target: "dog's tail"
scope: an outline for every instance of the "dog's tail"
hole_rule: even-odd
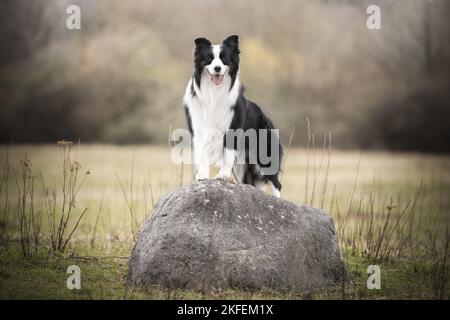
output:
[[[280,193],[282,188],[282,186],[279,180],[279,175],[281,171],[282,167],[281,166],[283,159],[284,154],[282,142],[278,131],[275,127],[270,119],[263,114],[265,124],[264,126],[267,131],[268,150],[278,152],[278,157],[276,165],[277,166],[277,170],[276,174],[265,175],[265,180],[271,181],[272,187],[272,194],[277,197],[280,197]]]
[[[273,123],[269,118],[264,115],[265,128],[267,129],[268,135],[268,141],[270,141],[270,143],[274,142],[277,144],[274,146],[270,145],[271,148],[269,150],[278,150],[279,155],[278,160],[278,173],[281,172],[281,166],[283,159],[284,155],[284,151],[282,141],[278,131],[275,127]],[[280,188],[276,188],[278,189],[282,188],[280,184]]]

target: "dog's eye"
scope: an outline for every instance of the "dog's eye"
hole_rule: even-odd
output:
[[[213,55],[205,54],[207,55],[204,55],[202,59],[202,63],[203,65],[207,65],[211,63],[214,58]]]
[[[226,56],[222,55],[219,56],[219,57],[222,62],[224,63],[228,62],[228,58]]]

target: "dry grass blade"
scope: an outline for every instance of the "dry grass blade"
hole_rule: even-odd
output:
[[[306,169],[305,188],[304,203],[307,204],[308,202],[308,197],[309,177],[310,157],[311,133],[311,130],[309,118],[306,119],[307,123],[307,135],[308,139],[307,146],[307,160]]]
[[[291,148],[291,146],[293,139],[295,131],[295,126],[292,126],[289,138],[288,143],[285,154],[284,155],[283,162],[280,171],[282,177],[283,173],[283,170],[285,166],[287,159],[287,157]]]
[[[331,132],[329,132],[328,135],[328,155],[326,168],[324,181],[323,184],[322,194],[321,203],[321,209],[325,208],[324,207],[326,194],[327,192],[329,175],[331,160],[332,147]]]
[[[92,233],[90,244],[91,248],[94,248],[95,246],[95,242],[97,230],[98,225],[100,218],[100,217],[102,214],[104,198],[104,191],[103,189],[99,207],[99,208],[93,230],[93,235]]]
[[[8,249],[9,240],[8,227],[9,221],[8,217],[9,207],[9,193],[8,186],[10,175],[9,149],[9,145],[6,151],[4,165],[2,175],[0,182],[0,208],[1,212],[0,223],[0,243],[4,249]]]
[[[353,200],[356,190],[358,180],[361,161],[361,152],[359,155],[358,162],[356,170],[356,173],[354,181],[352,190],[350,196],[349,200],[348,205],[347,213],[344,219],[342,227],[342,233],[344,233],[351,212]]]

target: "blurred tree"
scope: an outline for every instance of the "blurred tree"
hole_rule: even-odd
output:
[[[47,142],[62,139],[124,143],[166,143],[169,126],[173,128],[184,126],[181,101],[186,83],[192,72],[193,38],[204,35],[216,43],[235,32],[241,36],[241,75],[249,98],[259,103],[280,128],[286,140],[292,127],[296,127],[294,143],[305,146],[306,142],[306,118],[310,119],[317,137],[332,131],[335,148],[379,148],[449,152],[450,145],[439,137],[447,137],[450,131],[441,121],[449,114],[450,44],[449,1],[443,0],[372,0],[306,1],[280,0],[275,6],[271,0],[253,0],[238,2],[231,0],[149,1],[91,0],[5,0],[0,3],[0,71],[0,142]],[[82,12],[82,29],[76,31],[65,28],[66,8],[70,3],[79,5]],[[366,28],[366,9],[369,4],[378,4],[382,11],[382,30],[371,31]]]

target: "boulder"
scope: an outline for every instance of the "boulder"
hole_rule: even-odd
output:
[[[129,278],[134,285],[159,285],[172,288],[199,289],[212,288],[237,288],[255,290],[263,288],[271,288],[291,290],[314,289],[332,285],[341,280],[346,272],[341,258],[333,222],[329,214],[322,210],[300,205],[272,196],[249,185],[237,184],[220,180],[202,180],[180,188],[162,197],[144,223],[129,260]]]

